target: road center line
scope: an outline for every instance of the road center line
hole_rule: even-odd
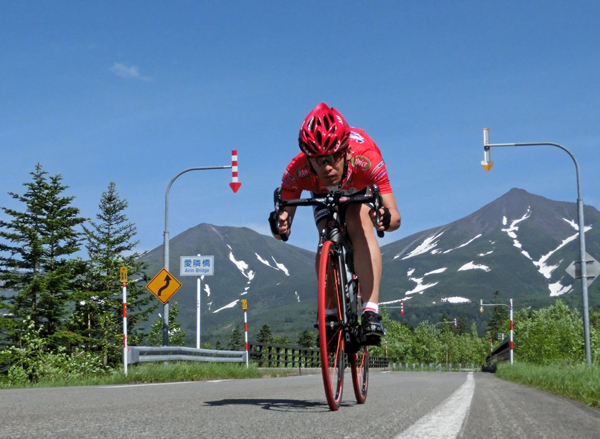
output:
[[[469,372],[465,383],[444,401],[433,410],[400,434],[394,439],[425,439],[429,438],[448,439],[455,439],[460,432],[465,419],[468,413],[475,388],[475,382],[473,376],[473,372]]]

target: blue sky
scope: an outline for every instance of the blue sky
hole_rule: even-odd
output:
[[[593,1],[374,1],[221,1],[87,2],[71,1],[5,1],[0,3],[0,158],[4,164],[0,187],[0,207],[19,207],[7,192],[21,193],[38,161],[50,175],[61,173],[83,216],[94,218],[101,194],[113,180],[121,196],[129,201],[128,218],[138,226],[139,250],[148,250],[162,244],[166,187],[175,174],[189,167],[230,165],[230,150],[238,149],[241,190],[234,195],[228,185],[232,178],[229,170],[191,172],[177,179],[170,193],[169,230],[172,237],[200,223],[249,227],[266,235],[273,193],[289,160],[297,154],[297,133],[303,117],[321,101],[337,108],[352,126],[363,128],[376,141],[384,156],[403,221],[401,229],[381,240],[385,243],[462,218],[516,187],[556,200],[576,202],[575,168],[568,155],[554,147],[492,149],[493,169],[489,174],[483,170],[482,128],[489,127],[492,143],[546,141],[562,144],[574,153],[581,167],[583,202],[600,208],[597,173],[600,166],[598,122],[600,118],[600,5]],[[290,244],[314,250],[317,236],[307,208],[297,216]]]

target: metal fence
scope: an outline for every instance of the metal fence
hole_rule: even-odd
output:
[[[219,350],[199,349],[186,347],[176,346],[148,347],[140,346],[129,346],[127,354],[127,363],[130,364],[145,362],[176,361],[194,361],[217,362],[231,362],[246,363],[246,351],[229,351]]]
[[[249,347],[250,361],[255,363],[260,367],[304,368],[315,368],[320,367],[320,358],[319,349],[277,345],[262,343],[249,343]],[[369,366],[374,368],[387,367],[390,365],[386,357],[369,356]]]

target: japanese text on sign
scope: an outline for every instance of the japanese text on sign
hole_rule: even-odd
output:
[[[180,276],[212,276],[214,273],[214,256],[211,255],[207,256],[180,256]]]

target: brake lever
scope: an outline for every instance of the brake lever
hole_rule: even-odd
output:
[[[376,224],[378,227],[381,223],[381,217],[380,208],[382,203],[381,196],[379,188],[377,184],[373,184],[371,188],[373,194],[374,200],[374,207],[376,214]],[[377,234],[379,238],[384,238],[384,231],[379,231],[378,229]]]
[[[281,197],[281,187],[279,187],[275,189],[274,194],[274,206],[276,214],[276,228],[278,229],[280,226],[280,222],[279,217],[283,211],[283,207],[281,205],[282,198]],[[285,242],[288,241],[289,236],[288,235],[284,235],[278,234],[281,238],[281,240]]]

